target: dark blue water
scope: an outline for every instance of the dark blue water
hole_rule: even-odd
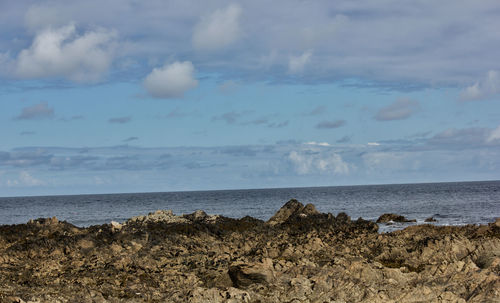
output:
[[[492,222],[500,215],[500,180],[486,182],[472,182],[358,186],[299,188],[235,190],[153,193],[59,196],[0,198],[0,224],[13,224],[24,223],[33,218],[57,216],[60,220],[65,220],[78,226],[86,226],[107,223],[111,221],[124,221],[128,218],[161,209],[171,209],[177,214],[190,213],[200,208],[210,214],[221,214],[225,216],[237,218],[247,215],[266,220],[270,218],[279,208],[291,198],[295,198],[304,203],[313,203],[319,211],[334,213],[345,212],[353,218],[361,217],[375,221],[381,214],[389,212],[400,214],[422,223],[427,217],[434,216],[440,225],[482,224]],[[382,227],[389,230],[400,226]]]

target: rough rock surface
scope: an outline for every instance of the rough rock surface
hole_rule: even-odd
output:
[[[437,220],[433,217],[429,217],[425,219],[425,222],[437,222]]]
[[[376,223],[380,223],[397,222],[403,222],[401,223],[410,222],[416,222],[416,220],[414,219],[410,220],[403,216],[395,214],[389,213],[387,213],[382,215],[377,219]]]
[[[322,214],[296,201],[290,201],[268,223],[249,217],[234,219],[217,216],[209,216],[202,212],[177,217],[167,210],[119,223],[79,228],[55,218],[32,220],[27,224],[0,226],[0,302],[337,302],[500,302],[500,220],[484,226],[439,227],[430,225],[412,226],[400,231],[379,234],[375,223],[360,219],[353,221],[345,214]]]

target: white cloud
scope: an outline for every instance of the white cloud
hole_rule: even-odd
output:
[[[322,142],[310,141],[311,142],[307,142],[303,144],[309,145],[324,146],[330,146],[330,144],[326,142]]]
[[[25,171],[21,171],[17,179],[8,179],[6,183],[7,187],[21,187],[25,186],[29,187],[36,186],[40,186],[45,185],[45,182],[34,177],[29,173]]]
[[[500,76],[498,72],[494,70],[490,70],[487,74],[485,78],[468,87],[461,92],[460,97],[461,100],[466,101],[486,99],[500,93]]]
[[[240,27],[239,20],[242,10],[240,6],[235,4],[233,4],[223,9],[218,9],[211,14],[201,19],[199,23],[195,26],[192,38],[192,43],[195,48],[201,50],[207,50],[211,51],[223,48],[231,44],[239,38],[240,34]]]
[[[117,34],[113,31],[102,29],[86,32],[81,35],[78,34],[74,25],[68,25],[58,28],[48,28],[38,33],[35,37],[31,46],[27,49],[22,50],[18,56],[16,64],[16,76],[23,78],[40,78],[63,77],[75,82],[94,82],[100,80],[107,71],[113,59],[113,50]]]
[[[49,26],[57,27],[72,21],[82,26],[97,25],[117,29],[126,42],[121,44],[120,55],[130,56],[143,67],[150,58],[187,58],[192,55],[195,43],[203,51],[238,44],[237,52],[212,53],[210,57],[197,57],[196,65],[200,70],[209,67],[211,71],[230,68],[231,76],[266,81],[270,78],[279,79],[288,76],[289,55],[301,56],[306,49],[314,50],[314,55],[306,66],[309,76],[307,82],[357,79],[398,88],[447,87],[475,83],[488,70],[500,71],[499,49],[500,42],[492,28],[500,28],[500,17],[491,13],[497,6],[496,1],[465,2],[455,6],[453,0],[429,1],[416,5],[411,2],[387,0],[383,6],[374,1],[364,0],[312,1],[290,1],[277,0],[271,5],[263,1],[234,1],[233,5],[224,4],[220,1],[181,1],[173,7],[169,1],[103,0],[69,1],[54,0],[18,1],[3,7],[0,11],[0,50],[9,50],[12,56],[20,51],[29,39],[26,35]],[[262,73],[263,66],[269,69],[270,73]],[[112,10],[97,8],[112,6]]]
[[[312,55],[312,51],[308,50],[301,55],[299,56],[290,56],[289,59],[288,66],[288,70],[290,74],[298,74],[304,71],[304,70],[306,66],[311,60]]]
[[[321,154],[302,152],[295,151],[291,151],[288,156],[288,160],[290,161],[294,168],[297,174],[303,175],[306,174],[322,173],[343,174],[349,174],[349,165],[343,161],[341,156],[335,153]]]
[[[375,142],[368,142],[367,145],[370,146],[379,146],[382,144]]]
[[[492,131],[491,132],[488,138],[487,137],[487,142],[491,142],[500,139],[500,124],[497,128]]]
[[[194,72],[195,72],[193,64],[189,61],[185,61],[183,62],[175,62],[171,64],[167,64],[159,68],[154,68],[152,72],[144,79],[144,86],[150,95],[156,98],[178,98],[183,97],[184,93],[189,90],[194,88],[198,85],[198,81],[194,77]]]

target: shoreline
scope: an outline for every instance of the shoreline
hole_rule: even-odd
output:
[[[54,218],[32,220],[26,224],[0,225],[0,301],[5,302],[343,302],[498,302],[500,297],[500,219],[487,225],[446,226],[416,225],[388,233],[378,233],[379,227],[376,223],[362,219],[352,220],[345,212],[336,215],[319,213],[312,204],[304,205],[295,200],[290,200],[267,222],[250,217],[233,219],[217,215],[208,215],[201,211],[176,217],[171,211],[161,211],[131,218],[122,224],[117,222],[81,228]]]

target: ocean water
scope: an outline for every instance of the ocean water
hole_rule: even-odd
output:
[[[391,212],[403,215],[410,219],[416,219],[418,223],[423,223],[426,218],[432,216],[439,222],[433,223],[439,225],[484,224],[494,221],[500,214],[500,181],[488,181],[486,182],[471,182],[353,186],[265,189],[202,191],[149,193],[49,196],[0,198],[0,225],[26,223],[29,219],[54,216],[78,226],[85,226],[108,223],[113,220],[120,222],[134,216],[145,214],[160,209],[171,209],[177,214],[190,213],[200,208],[210,214],[220,214],[228,217],[239,218],[247,215],[265,220],[269,219],[282,205],[292,198],[297,199],[303,203],[313,203],[319,211],[334,213],[345,212],[354,219],[361,217],[368,220],[375,220],[382,214]],[[381,231],[389,231],[407,226],[409,224],[381,225]]]

